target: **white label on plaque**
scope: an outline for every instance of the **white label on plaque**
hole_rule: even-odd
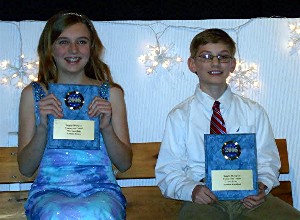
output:
[[[211,171],[212,185],[212,190],[216,191],[221,190],[253,190],[253,175],[252,170],[213,170]]]
[[[61,139],[82,140],[94,140],[94,121],[90,120],[72,120],[58,119],[54,119],[53,134],[53,139]]]

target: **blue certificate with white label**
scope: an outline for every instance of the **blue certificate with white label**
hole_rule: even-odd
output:
[[[255,133],[246,133],[244,134],[204,134],[205,156],[206,185],[218,198],[220,200],[239,200],[251,195],[258,195],[257,168],[257,161],[256,138]]]
[[[99,125],[100,121],[99,117],[90,118],[88,114],[89,109],[88,108],[89,104],[91,103],[95,96],[99,96],[100,92],[99,86],[93,85],[85,85],[65,84],[49,83],[49,93],[52,93],[59,99],[62,104],[61,106],[63,110],[63,118],[56,118],[52,115],[48,115],[48,148],[87,149],[100,149],[100,130]]]

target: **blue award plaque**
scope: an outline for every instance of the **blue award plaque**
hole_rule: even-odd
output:
[[[217,196],[219,200],[239,200],[251,195],[258,195],[257,168],[257,155],[255,134],[251,133],[246,133],[244,134],[205,134],[204,137],[205,152],[206,186]]]
[[[100,96],[100,87],[92,85],[59,84],[50,82],[48,91],[56,96],[62,104],[61,106],[63,110],[63,118],[57,119],[52,115],[48,115],[48,148],[57,148],[80,149],[100,149],[100,131],[99,127],[100,119],[99,117],[90,118],[88,114],[88,105],[91,103],[95,96]]]

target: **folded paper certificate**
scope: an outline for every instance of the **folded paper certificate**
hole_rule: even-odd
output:
[[[205,134],[204,139],[206,162],[206,186],[217,196],[219,200],[239,200],[244,198],[249,195],[255,195],[258,193],[257,172],[257,160],[256,141],[255,134],[250,133],[244,134]]]
[[[49,86],[49,93],[53,93],[58,98],[62,104],[63,114],[63,118],[57,119],[52,115],[48,115],[48,148],[53,148],[85,149],[99,149],[100,145],[99,138],[100,138],[99,123],[100,117],[90,118],[88,114],[88,105],[91,103],[95,96],[99,96],[99,86],[87,85],[58,84],[57,84],[50,83]]]

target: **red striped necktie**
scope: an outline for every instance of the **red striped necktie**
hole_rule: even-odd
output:
[[[220,103],[219,101],[215,101],[212,108],[213,109],[213,113],[211,118],[210,133],[213,134],[225,134],[226,132],[225,123],[222,117],[220,110]]]

